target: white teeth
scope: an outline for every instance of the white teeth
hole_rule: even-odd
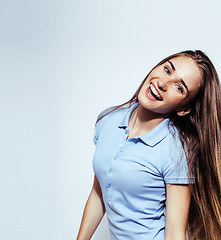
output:
[[[161,97],[151,82],[150,87],[150,89],[157,98],[161,99]]]

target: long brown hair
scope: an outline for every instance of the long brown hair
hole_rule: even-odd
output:
[[[170,117],[170,122],[178,129],[181,142],[187,156],[189,171],[189,178],[195,177],[192,185],[190,185],[192,194],[188,223],[188,235],[190,240],[220,240],[221,236],[221,89],[218,75],[212,63],[206,54],[199,50],[193,51],[189,50],[174,54],[164,59],[152,69],[142,82],[130,100],[122,104],[111,108],[104,114],[98,117],[97,122],[106,115],[127,105],[129,107],[136,102],[138,102],[138,94],[145,81],[153,69],[171,59],[180,56],[186,56],[192,58],[198,66],[202,75],[202,82],[199,90],[196,96],[189,104],[191,108],[191,112],[185,116],[179,117],[176,113],[172,113]]]

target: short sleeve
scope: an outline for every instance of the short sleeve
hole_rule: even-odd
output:
[[[170,153],[168,157],[167,155],[167,159],[164,159],[165,165],[164,164],[163,174],[164,180],[166,184],[189,184],[188,175],[188,169],[187,160],[183,149],[180,142],[177,140],[178,142],[175,144],[171,144],[170,149]]]
[[[166,184],[187,184],[189,183],[188,176],[188,168],[185,160],[183,158],[181,161],[177,162],[171,162],[171,164],[166,166],[166,167],[164,170],[164,180]]]
[[[101,127],[106,118],[106,116],[113,108],[114,107],[110,107],[104,110],[98,115],[97,120],[100,118],[102,118],[98,121],[97,122],[95,126],[94,133],[93,141],[96,146],[99,138],[100,132],[102,127]]]

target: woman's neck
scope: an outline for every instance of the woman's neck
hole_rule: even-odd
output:
[[[161,114],[155,113],[152,111],[146,109],[139,105],[132,113],[129,122],[129,129],[136,134],[136,133],[139,135],[144,134],[148,132],[158,125],[158,124],[164,120],[165,116],[165,114]]]

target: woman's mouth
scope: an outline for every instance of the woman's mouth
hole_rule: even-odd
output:
[[[147,96],[150,100],[153,100],[162,101],[162,97],[161,96],[158,92],[155,87],[151,82],[149,86],[149,87],[146,92]]]

